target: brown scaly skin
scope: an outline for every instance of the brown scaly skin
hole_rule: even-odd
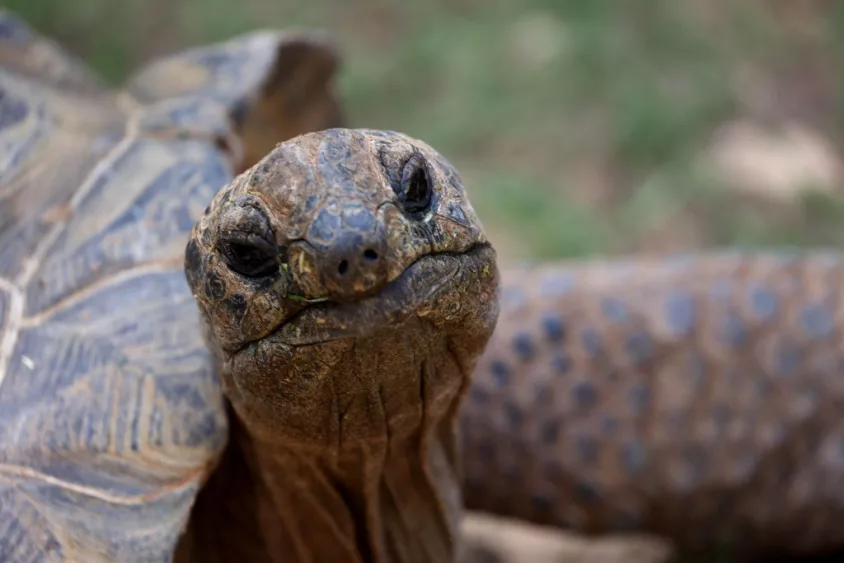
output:
[[[186,274],[205,321],[235,422],[230,453],[200,498],[185,552],[196,560],[242,560],[247,552],[251,561],[452,562],[457,555],[461,509],[456,432],[457,409],[475,363],[494,328],[498,311],[496,293],[498,278],[494,254],[453,168],[426,144],[396,133],[336,129],[288,140],[220,192],[194,230],[186,251]],[[220,508],[236,486],[240,510]],[[221,533],[226,525],[251,534]],[[209,508],[225,517],[209,516]]]
[[[472,390],[461,411],[466,507],[592,534],[645,531],[671,539],[681,551],[711,560],[718,551],[768,561],[774,556],[801,558],[841,549],[844,544],[844,385],[842,381],[842,333],[844,254],[824,251],[767,251],[715,251],[689,256],[597,260],[502,270],[501,312],[497,328],[473,376]]]

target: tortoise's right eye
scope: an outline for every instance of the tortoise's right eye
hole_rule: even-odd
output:
[[[227,234],[220,242],[219,247],[221,253],[229,268],[243,276],[252,277],[262,277],[271,275],[277,272],[279,250],[274,243],[255,233],[233,232]]]
[[[265,277],[277,273],[280,250],[274,238],[269,219],[256,203],[247,198],[223,212],[219,229],[218,249],[229,268],[240,275],[252,278]]]

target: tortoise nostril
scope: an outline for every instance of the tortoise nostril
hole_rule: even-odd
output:
[[[373,248],[367,248],[359,255],[363,258],[360,263],[353,258],[355,257],[348,257],[341,260],[337,266],[337,271],[339,276],[346,276],[349,272],[352,264],[360,265],[371,264],[376,264],[379,259],[379,255]]]

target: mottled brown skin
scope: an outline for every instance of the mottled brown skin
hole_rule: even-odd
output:
[[[458,554],[461,505],[456,428],[457,408],[477,359],[494,328],[498,310],[496,257],[452,167],[428,145],[395,132],[335,129],[299,137],[282,144],[220,192],[194,230],[186,251],[185,272],[208,328],[208,341],[216,356],[235,426],[227,458],[200,498],[183,556],[202,561],[249,561],[452,562]]]
[[[844,348],[842,342],[844,255],[832,252],[724,252],[686,256],[586,262],[503,269],[501,313],[497,329],[473,376],[473,387],[461,411],[466,507],[593,534],[636,531],[652,532],[672,539],[681,551],[706,555],[722,550],[751,558],[818,554],[844,546]]]

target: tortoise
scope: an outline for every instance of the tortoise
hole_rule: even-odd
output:
[[[0,218],[0,561],[194,561],[345,560],[446,561],[455,557],[460,515],[454,425],[456,398],[464,393],[473,362],[495,323],[495,259],[452,166],[425,144],[392,132],[334,130],[272,150],[277,141],[346,124],[332,81],[340,59],[329,38],[317,31],[258,32],[155,60],[134,74],[120,91],[109,90],[86,66],[7,12],[0,12]],[[376,356],[397,367],[383,382],[367,396],[341,373],[330,374],[342,403],[300,419],[291,409],[283,421],[255,415],[269,404],[241,397],[243,392],[284,392],[286,408],[308,410],[319,397],[277,388],[261,374],[245,387],[234,379],[259,366],[232,371],[223,354],[235,339],[254,338],[274,320],[253,309],[269,304],[276,313],[301,316],[287,327],[323,326],[354,315],[356,333],[377,332],[408,353],[399,356],[359,337],[349,353]],[[419,490],[409,501],[384,498],[383,532],[369,526],[378,521],[353,475],[329,475],[333,490],[309,489],[330,503],[349,502],[353,517],[338,513],[338,530],[327,526],[322,506],[298,497],[286,507],[313,529],[291,538],[264,501],[280,491],[256,479],[254,454],[275,455],[254,445],[263,428],[284,425],[271,439],[294,441],[297,421],[309,445],[343,428],[322,462],[349,448],[342,469],[354,468],[356,456],[395,449],[383,487]],[[230,253],[239,243],[266,252],[274,243],[263,229],[291,214],[312,212],[316,204],[332,212],[311,221],[309,238],[294,244],[282,263],[300,288],[254,283],[239,261],[257,259],[250,251]],[[356,228],[355,241],[372,243],[361,254],[329,266],[330,277],[303,268],[309,258],[325,261],[349,251],[340,231],[325,239],[338,216]],[[297,200],[280,192],[260,210],[256,189],[272,197],[279,174],[302,173]],[[326,359],[290,365],[312,387]],[[337,358],[350,345],[335,338],[320,348]],[[424,429],[430,452],[413,451],[411,436]],[[391,299],[392,310],[380,308],[373,292],[388,280],[393,283],[378,299]],[[328,297],[345,303],[335,312],[310,309]],[[204,328],[192,295],[206,308]],[[433,198],[404,189],[410,181]],[[410,356],[421,370],[405,373]],[[442,215],[432,215],[424,206],[442,206]],[[383,416],[393,417],[386,440]],[[238,227],[259,228],[260,239]],[[197,231],[187,246],[189,231],[198,220]],[[416,349],[423,341],[436,355]],[[386,209],[384,197],[399,200]],[[351,303],[360,292],[368,301]]]
[[[733,540],[745,548],[810,552],[841,544],[834,491],[839,478],[835,425],[836,391],[831,316],[816,312],[822,285],[844,273],[840,254],[817,252],[805,257],[739,254],[558,265],[500,271],[455,168],[429,145],[396,132],[347,129],[332,83],[338,57],[323,34],[260,32],[153,61],[118,91],[108,90],[80,63],[6,13],[0,17],[0,406],[0,558],[4,561],[297,561],[449,561],[459,555],[461,505],[587,532],[654,530],[688,545],[716,545],[729,522]],[[794,397],[774,408],[743,394],[735,404],[758,419],[760,435],[743,434],[736,444],[764,478],[750,488],[720,451],[651,423],[671,414],[671,400],[648,407],[654,393],[672,399],[685,371],[670,359],[714,352],[706,365],[716,381],[728,381],[731,360],[751,368],[759,386]],[[817,355],[799,378],[783,379],[770,362],[779,348]],[[685,393],[698,430],[710,428],[723,410],[718,398]],[[717,331],[728,321],[732,330],[774,344],[754,360]],[[783,504],[771,519],[770,498],[790,483],[800,485],[805,503]],[[707,502],[708,481],[729,477],[717,503]],[[690,471],[688,451],[714,461],[705,472]],[[816,453],[803,451],[813,428],[823,436]],[[791,441],[770,441],[775,428],[792,429]],[[723,504],[744,507],[724,518]]]

